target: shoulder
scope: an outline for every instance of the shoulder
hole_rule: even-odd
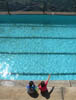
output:
[[[29,86],[29,85],[27,85],[26,87],[28,90]]]
[[[41,89],[41,85],[39,85],[38,88]]]

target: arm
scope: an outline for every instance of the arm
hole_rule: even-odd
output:
[[[48,77],[48,81],[47,79],[48,82],[51,76],[50,74]]]
[[[48,78],[45,83],[47,85],[51,75],[49,75]]]

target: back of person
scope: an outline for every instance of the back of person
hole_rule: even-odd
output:
[[[34,94],[32,93],[36,92],[36,87],[33,81],[30,81],[28,85],[27,86],[27,92],[30,94]]]
[[[47,91],[47,87],[48,81],[43,82],[45,81],[41,81],[41,84],[38,86],[41,91],[42,92],[43,92]]]
[[[41,91],[42,92],[48,91],[47,86],[49,80],[51,75],[49,75],[47,81],[41,81],[38,86],[38,87]]]

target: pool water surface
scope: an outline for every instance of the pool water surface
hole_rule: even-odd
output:
[[[31,15],[13,15],[7,16],[9,15],[2,15],[0,19],[0,79],[23,80],[44,80],[47,78],[48,74],[51,74],[51,80],[76,80],[76,67],[75,69],[76,63],[76,16],[68,16],[50,15],[33,15],[30,17]]]

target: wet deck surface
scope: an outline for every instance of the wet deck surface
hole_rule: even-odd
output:
[[[39,90],[38,92],[39,94],[37,98],[34,98],[28,95],[25,87],[28,82],[29,81],[11,81],[5,80],[7,81],[0,80],[0,100],[35,100],[33,99],[40,100],[46,100],[46,97],[43,97],[40,92]],[[50,95],[50,99],[49,97],[48,100],[76,100],[76,81],[50,81],[48,85],[48,89],[49,91],[52,90],[53,85],[54,87],[54,88]],[[36,85],[40,82],[38,81],[34,82],[36,83]]]

